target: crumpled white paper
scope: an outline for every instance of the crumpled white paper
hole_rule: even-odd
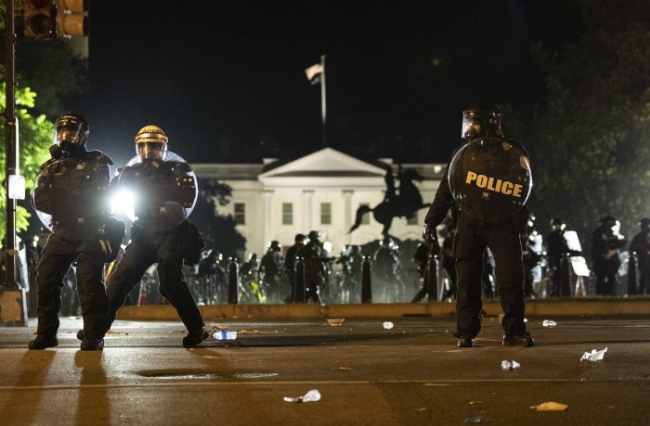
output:
[[[600,351],[592,350],[591,353],[587,352],[584,353],[580,360],[580,361],[587,360],[592,361],[596,361],[603,360],[605,352],[607,352],[607,346],[606,348]]]
[[[289,402],[301,403],[302,402],[313,402],[318,401],[321,399],[321,395],[319,391],[317,390],[311,390],[304,395],[305,396],[301,396],[294,398],[288,397],[284,397],[284,401]]]
[[[530,406],[530,408],[535,410],[538,411],[563,411],[567,409],[568,405],[550,401],[552,402],[545,402],[539,405],[535,406]]]

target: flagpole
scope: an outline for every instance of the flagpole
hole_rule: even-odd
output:
[[[321,63],[322,69],[321,76],[321,97],[322,119],[322,138],[323,148],[328,146],[327,140],[326,115],[326,88],[325,83],[326,85],[325,70],[325,60],[326,56],[322,54],[321,59]]]

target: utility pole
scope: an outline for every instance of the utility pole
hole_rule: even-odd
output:
[[[5,70],[6,92],[5,127],[5,150],[6,228],[4,246],[6,257],[6,267],[5,282],[0,284],[0,326],[27,326],[27,316],[26,293],[24,289],[20,288],[16,280],[16,259],[18,252],[16,248],[16,198],[20,198],[20,179],[18,172],[17,128],[15,109],[15,6],[14,0],[5,0],[6,14],[5,24],[6,54]],[[24,197],[24,185],[21,192]]]

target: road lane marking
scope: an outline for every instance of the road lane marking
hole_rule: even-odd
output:
[[[584,378],[577,378],[573,379],[463,379],[441,380],[381,380],[321,381],[267,381],[225,382],[209,382],[203,380],[199,382],[190,381],[168,382],[157,381],[150,383],[110,384],[57,385],[33,386],[0,386],[0,391],[31,390],[61,390],[84,389],[94,389],[162,387],[218,386],[225,387],[247,386],[310,385],[374,385],[397,384],[422,384],[426,386],[440,386],[449,384],[492,383],[575,383],[585,382]],[[631,379],[627,380],[614,379],[610,380],[586,380],[591,383],[626,382],[630,381],[637,382],[648,382],[650,379]]]

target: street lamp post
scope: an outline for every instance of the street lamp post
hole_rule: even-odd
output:
[[[0,289],[0,325],[18,325],[27,326],[27,315],[25,291],[19,287],[16,278],[16,259],[18,252],[16,248],[16,199],[11,196],[10,184],[17,176],[18,155],[16,137],[17,132],[15,106],[15,5],[14,0],[5,0],[6,14],[5,24],[6,54],[5,70],[6,92],[5,125],[5,155],[6,223],[6,232],[4,246],[6,257],[6,268],[5,281]]]

